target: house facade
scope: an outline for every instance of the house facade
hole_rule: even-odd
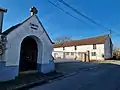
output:
[[[52,53],[52,55],[53,55],[55,59],[74,59],[84,61],[96,60],[100,60],[111,59],[112,57],[112,49],[113,45],[111,39],[109,35],[103,35],[105,36],[101,36],[90,38],[80,40],[76,40],[68,41],[60,43],[54,44],[54,49]]]
[[[3,32],[0,32],[0,81],[4,81],[13,79],[17,76],[18,76],[20,72],[31,71],[41,72],[44,73],[48,73],[52,71],[54,71],[55,67],[54,68],[54,63],[52,59],[52,54],[53,46],[52,42],[44,28],[41,23],[37,15],[37,10],[34,6],[30,11],[31,11],[31,16],[24,21],[10,28]],[[4,13],[4,9],[0,9],[0,13]],[[3,18],[3,14],[0,14],[1,15],[0,17]],[[1,21],[2,23],[2,18]]]

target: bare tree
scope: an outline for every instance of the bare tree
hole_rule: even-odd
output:
[[[60,36],[62,37],[57,37],[54,39],[55,43],[58,43],[66,41],[71,41],[72,40],[71,37],[67,36]]]
[[[113,55],[116,56],[116,55],[119,50],[119,48],[115,47],[113,49]]]
[[[120,59],[120,48],[118,48],[114,47],[113,52],[113,58],[116,59]]]

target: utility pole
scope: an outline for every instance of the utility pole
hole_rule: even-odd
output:
[[[110,43],[110,48],[111,58],[109,59],[113,58],[112,53],[112,49],[113,47]],[[112,38],[112,30],[110,28],[109,33],[109,37]]]

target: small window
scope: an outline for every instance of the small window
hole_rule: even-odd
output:
[[[54,53],[54,56],[58,55],[58,53]]]
[[[83,53],[79,52],[78,51],[78,55],[81,55]]]
[[[66,55],[69,55],[69,52],[66,52]]]
[[[93,44],[93,49],[96,49],[96,44]]]
[[[93,56],[96,56],[96,52],[91,52],[92,57]]]
[[[75,50],[77,50],[77,47],[75,45]]]
[[[74,55],[74,52],[71,52],[71,55]]]
[[[104,58],[104,54],[102,54],[103,59]]]
[[[63,47],[63,50],[65,50],[65,47]]]

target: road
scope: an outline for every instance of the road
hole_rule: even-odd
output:
[[[110,64],[106,63],[102,64],[89,64],[85,66],[82,66],[87,68],[84,68],[80,69],[80,68],[81,67],[76,65],[79,65],[77,62],[75,66],[75,62],[72,66],[72,62],[71,65],[72,68],[73,66],[76,70],[76,73],[72,72],[67,72],[70,73],[75,73],[70,75],[66,73],[64,74],[68,75],[64,78],[52,81],[52,82],[45,84],[41,86],[37,86],[33,88],[29,89],[32,90],[120,90],[120,66],[115,64]],[[76,68],[76,67],[79,67],[78,71]]]

